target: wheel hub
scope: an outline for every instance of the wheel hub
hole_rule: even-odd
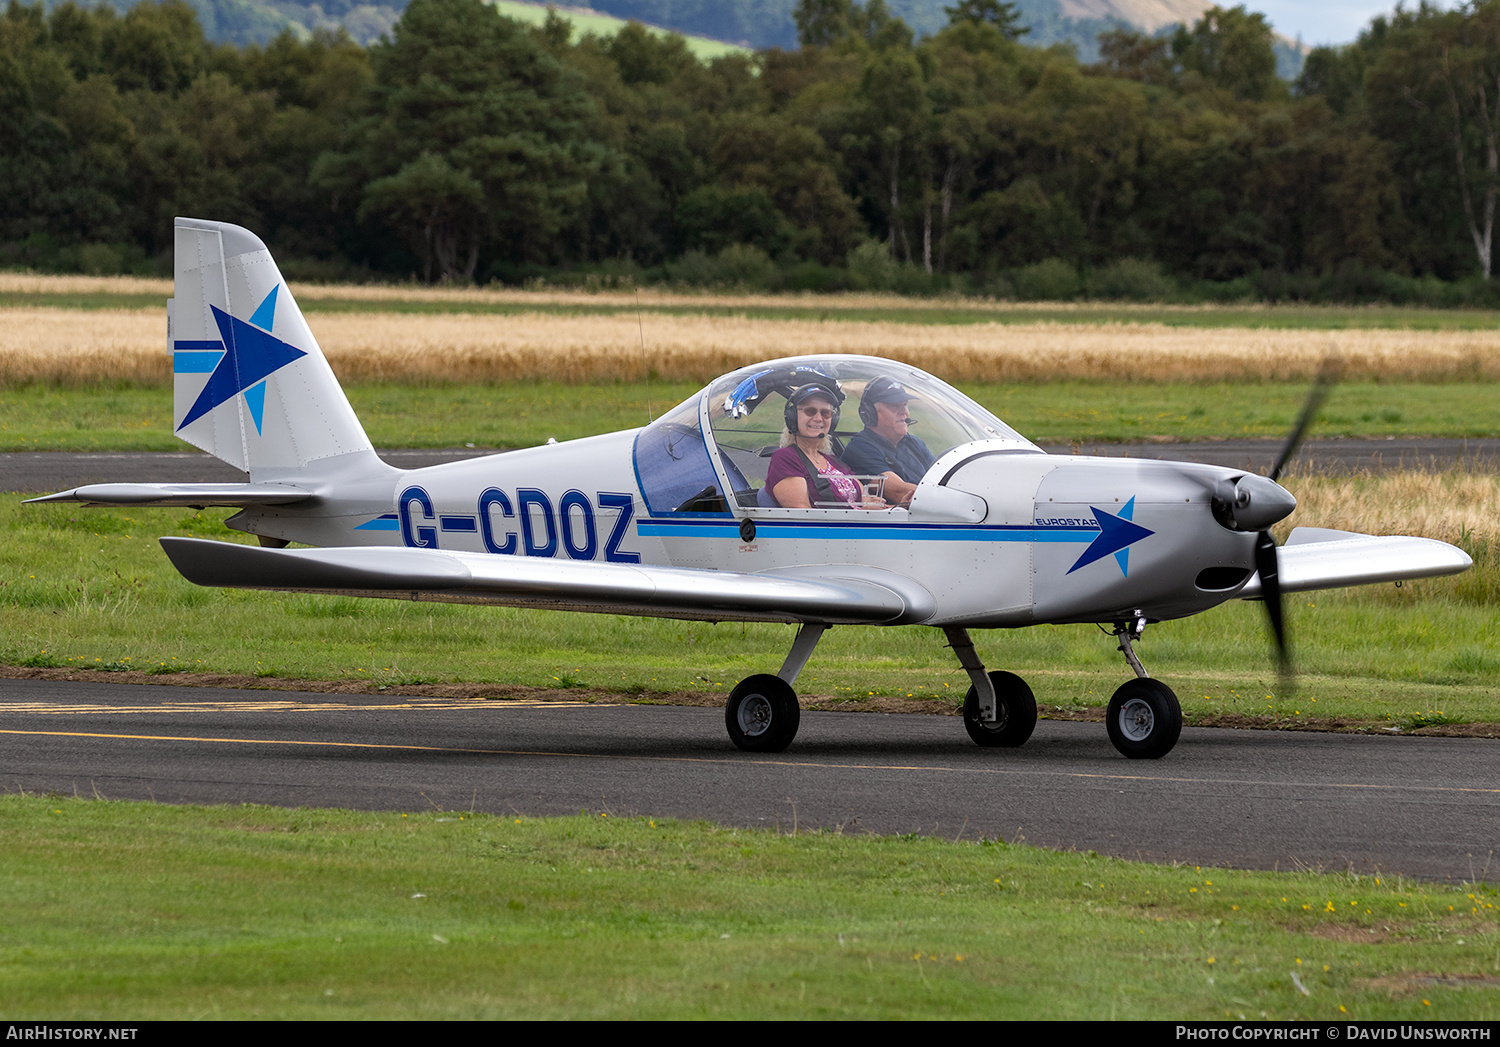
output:
[[[1007,725],[1008,715],[1007,707],[1004,701],[999,700],[997,695],[997,700],[996,719],[992,722],[982,722],[984,727],[988,730],[993,731],[1003,731]]]
[[[746,737],[757,737],[763,734],[770,728],[772,719],[772,705],[764,695],[754,694],[746,697],[740,704],[737,714],[738,727]]]
[[[1119,713],[1119,727],[1123,736],[1133,742],[1141,742],[1150,737],[1155,725],[1155,716],[1149,703],[1139,698],[1132,698],[1123,704]]]

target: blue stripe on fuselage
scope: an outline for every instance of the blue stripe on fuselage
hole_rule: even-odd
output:
[[[1101,532],[1097,526],[998,525],[986,527],[956,524],[905,524],[865,522],[833,522],[771,521],[757,519],[757,536],[784,538],[848,540],[955,541],[1070,543],[1093,541]],[[642,537],[729,537],[738,533],[738,521],[677,520],[649,519],[637,522],[637,534]]]
[[[368,531],[399,531],[399,522],[395,514],[386,514],[369,521],[354,528],[355,530]]]

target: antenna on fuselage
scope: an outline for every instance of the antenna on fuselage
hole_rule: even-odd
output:
[[[635,295],[637,307],[638,327],[642,352],[643,368],[648,410],[648,423],[654,420],[649,383],[650,379],[650,368],[644,341],[642,316],[639,298],[639,286],[635,285]]]

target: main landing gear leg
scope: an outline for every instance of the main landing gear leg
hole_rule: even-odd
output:
[[[800,722],[800,711],[793,685],[828,626],[820,623],[806,623],[801,626],[780,672],[776,675],[758,674],[745,679],[731,692],[726,707],[726,726],[731,740],[741,750],[753,752],[781,752],[788,747],[796,735]]]
[[[965,699],[963,714],[966,730],[974,742],[983,747],[1018,747],[1028,739],[1035,728],[1037,713],[1034,696],[1028,685],[1017,675],[1006,672],[986,672],[966,629],[959,627],[944,627],[945,635],[972,683]]]
[[[1169,687],[1157,680],[1151,679],[1134,651],[1133,642],[1141,638],[1146,624],[1144,617],[1138,609],[1130,619],[1116,623],[1111,635],[1119,638],[1119,649],[1134,670],[1137,678],[1126,682],[1113,695],[1106,714],[1106,724],[1111,742],[1121,754],[1133,759],[1151,759],[1163,757],[1175,746],[1183,726],[1179,701]]]

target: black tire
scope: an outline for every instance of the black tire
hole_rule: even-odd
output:
[[[1037,709],[1033,693],[1025,681],[1013,673],[998,671],[988,674],[998,697],[997,719],[993,724],[980,721],[977,691],[972,685],[966,695],[963,710],[964,724],[971,739],[980,747],[1018,747],[1025,743],[1034,731],[1037,720]]]
[[[794,689],[779,677],[768,674],[758,674],[745,679],[730,693],[726,707],[726,725],[730,738],[739,749],[750,752],[780,752],[786,749],[795,737],[800,723],[800,709]]]
[[[1155,679],[1134,679],[1124,684],[1113,695],[1107,711],[1106,724],[1111,742],[1120,753],[1131,759],[1155,759],[1167,755],[1178,741],[1182,726],[1182,715],[1178,699],[1169,687]]]

